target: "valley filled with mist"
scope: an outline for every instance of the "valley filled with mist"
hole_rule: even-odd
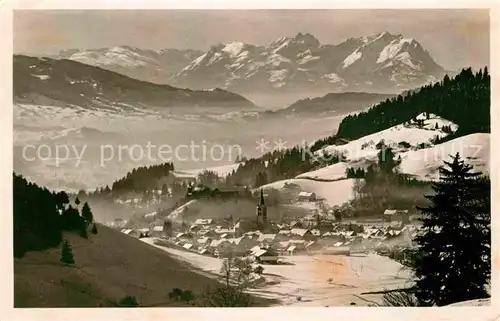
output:
[[[342,115],[293,115],[286,117],[270,117],[259,115],[256,111],[242,112],[215,111],[204,109],[184,111],[157,111],[134,113],[116,113],[64,107],[15,104],[14,109],[14,158],[15,170],[38,183],[51,188],[68,190],[91,189],[109,184],[135,167],[173,161],[177,169],[193,169],[234,163],[241,148],[242,156],[255,157],[273,150],[277,141],[281,139],[286,147],[292,147],[305,141],[309,143],[335,133],[342,118]],[[168,155],[162,160],[158,154],[159,145],[169,145],[174,152],[177,146],[192,144],[200,146],[193,149],[194,155],[187,148],[179,149],[179,158],[171,153],[172,159],[167,159]],[[270,142],[264,150],[259,149],[257,143],[261,138]],[[147,142],[158,147],[151,147],[151,158],[146,154]],[[136,149],[123,149],[119,152],[120,146],[132,146],[139,145]],[[36,155],[42,144],[50,147],[40,149],[41,159]],[[60,158],[56,159],[57,146],[60,146]],[[212,148],[216,145],[224,148],[223,154],[220,147]],[[64,145],[70,149],[67,155]],[[202,151],[202,146],[206,146],[206,153]],[[140,158],[141,148],[145,154]],[[31,144],[34,148],[25,148]],[[82,155],[81,161],[77,156]],[[210,155],[212,149],[214,157]]]

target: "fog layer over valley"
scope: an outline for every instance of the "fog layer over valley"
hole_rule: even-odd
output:
[[[273,150],[280,138],[287,148],[334,134],[343,116],[336,114],[300,116],[296,115],[273,117],[265,117],[254,111],[250,112],[195,108],[185,109],[141,110],[134,112],[120,113],[76,107],[62,107],[21,104],[14,104],[14,170],[36,182],[51,189],[64,189],[68,190],[89,189],[109,184],[135,167],[169,161],[173,161],[177,169],[192,169],[233,163],[239,151],[238,145],[245,157],[254,157]],[[169,145],[162,150],[171,150],[171,153],[166,153],[163,160],[159,157],[160,145]],[[269,142],[264,150],[258,148],[257,142],[261,139]],[[150,153],[152,157],[148,157],[148,142],[150,142]],[[56,152],[59,147],[59,159],[56,158]],[[188,148],[191,144],[199,147]],[[225,151],[221,155],[221,146]],[[122,145],[122,153],[118,152]],[[202,146],[206,146],[204,153]]]

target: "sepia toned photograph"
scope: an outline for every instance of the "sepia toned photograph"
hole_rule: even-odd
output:
[[[13,302],[15,308],[295,307],[488,307],[492,297],[491,223],[490,10],[472,9],[413,9],[139,10],[17,10],[13,11],[13,228]]]

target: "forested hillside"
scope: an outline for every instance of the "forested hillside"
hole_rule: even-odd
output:
[[[459,128],[454,137],[462,136],[467,134],[481,132],[490,132],[490,76],[486,67],[474,74],[471,68],[464,69],[455,77],[451,79],[446,75],[442,81],[422,87],[418,92],[410,92],[405,96],[398,96],[380,103],[369,110],[355,115],[351,115],[344,118],[340,125],[336,136],[349,139],[356,139],[388,128],[392,126],[406,122],[422,112],[434,113],[457,124]]]
[[[64,192],[55,193],[48,190],[28,181],[21,176],[14,174],[13,179],[13,211],[14,257],[22,257],[27,251],[34,251],[43,250],[57,246],[62,242],[62,230],[78,232],[83,237],[87,237],[87,232],[89,225],[93,222],[93,218],[87,203],[82,207],[82,216],[78,210],[78,204],[74,207],[70,205],[70,201],[68,195]],[[85,208],[87,212],[83,211]]]
[[[174,164],[169,162],[163,164],[148,166],[143,166],[135,168],[124,177],[115,181],[112,185],[111,191],[115,192],[130,191],[141,192],[145,190],[151,189],[156,187],[157,180],[165,176],[168,176],[174,169]]]

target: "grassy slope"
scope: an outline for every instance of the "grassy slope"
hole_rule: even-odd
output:
[[[140,306],[171,306],[176,304],[169,303],[167,294],[175,287],[192,290],[197,293],[209,285],[215,285],[216,281],[196,273],[191,270],[184,264],[172,258],[165,252],[104,226],[99,226],[99,235],[93,235],[87,240],[71,234],[65,234],[66,239],[72,244],[76,267],[66,267],[59,263],[60,249],[53,249],[43,252],[31,252],[21,259],[14,259],[15,307],[94,307],[107,300],[118,300],[126,295],[136,296]]]

